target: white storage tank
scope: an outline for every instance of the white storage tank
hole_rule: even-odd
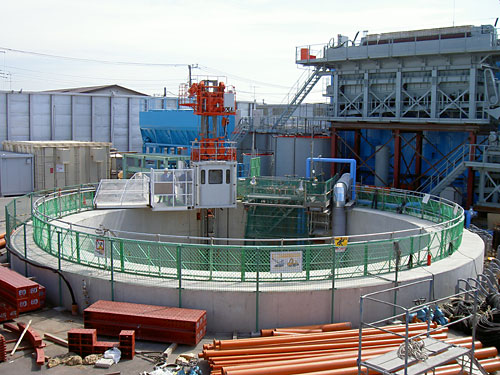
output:
[[[0,196],[24,195],[33,191],[34,183],[33,155],[29,154],[14,153],[12,152],[0,151]]]
[[[34,155],[34,189],[39,190],[50,189],[60,187],[99,182],[102,179],[106,179],[110,177],[110,149],[111,143],[105,142],[56,141],[3,141],[3,150],[20,153],[28,153]]]

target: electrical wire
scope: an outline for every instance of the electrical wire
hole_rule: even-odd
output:
[[[136,62],[120,61],[104,60],[74,57],[58,55],[37,52],[17,49],[0,46],[0,50],[24,54],[37,56],[51,58],[66,60],[97,63],[106,64],[123,65],[140,66],[148,66],[171,67],[186,67],[190,65],[185,63],[158,63]]]

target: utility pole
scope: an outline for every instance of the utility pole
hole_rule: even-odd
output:
[[[198,64],[189,64],[188,67],[188,77],[189,87],[191,87],[192,83],[192,69],[194,68],[198,68]]]

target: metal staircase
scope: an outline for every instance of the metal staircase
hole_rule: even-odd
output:
[[[293,95],[292,99],[288,101],[288,103],[283,113],[279,116],[277,120],[272,127],[273,130],[277,130],[283,128],[294,112],[298,108],[305,98],[308,95],[325,72],[325,70],[321,67],[316,67],[307,77],[301,85],[302,75],[296,83],[292,88],[287,96],[288,99]],[[292,93],[297,90],[295,94]]]
[[[435,171],[426,181],[426,182],[419,187],[419,191],[427,192],[433,195],[438,195],[458,177],[465,171],[467,167],[466,162],[469,161],[473,145],[463,145],[457,149],[441,163],[436,167]]]
[[[232,132],[230,137],[230,141],[235,142],[238,144],[242,141],[245,136],[250,128],[250,124],[247,118],[241,118],[238,123],[235,127],[233,132]]]

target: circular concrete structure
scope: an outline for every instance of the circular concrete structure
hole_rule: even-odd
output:
[[[458,278],[476,277],[482,271],[484,245],[478,236],[463,229],[463,210],[453,203],[434,197],[424,204],[421,195],[408,192],[366,189],[358,191],[358,206],[347,212],[348,246],[333,246],[333,239],[328,237],[290,240],[281,239],[262,241],[244,240],[245,209],[240,203],[236,209],[224,210],[217,225],[224,238],[203,238],[199,237],[200,225],[196,211],[172,212],[154,212],[147,209],[92,210],[92,188],[64,191],[42,197],[20,197],[7,211],[10,247],[18,256],[11,259],[14,268],[24,274],[25,266],[21,258],[26,257],[33,263],[60,268],[71,285],[80,309],[100,299],[204,309],[207,313],[208,329],[214,332],[247,332],[262,328],[345,321],[359,324],[359,297],[365,294],[420,280],[433,279],[433,293],[436,298],[453,294]],[[67,289],[59,280],[59,276],[50,270],[29,266],[27,272],[47,287],[48,298],[69,308],[72,300]],[[413,299],[428,296],[428,291],[409,287],[403,293],[387,295],[388,301],[411,307]],[[274,257],[280,255],[301,260],[300,268],[293,272],[277,272],[272,266]],[[369,319],[380,319],[392,314],[392,308],[371,310],[366,305],[364,315]],[[379,197],[373,205],[373,192]],[[32,216],[29,208],[32,201],[34,209]],[[406,202],[401,205],[395,197]],[[429,257],[433,264],[426,265]]]

